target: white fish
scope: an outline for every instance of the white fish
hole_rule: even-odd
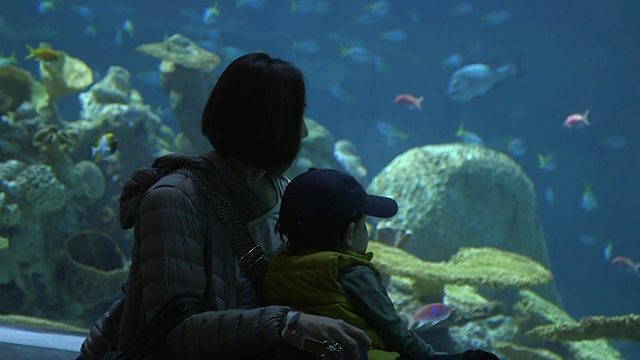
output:
[[[450,79],[447,90],[450,99],[457,101],[468,101],[479,96],[483,95],[496,85],[508,78],[517,76],[520,72],[519,63],[514,60],[500,67],[495,68],[485,64],[478,63],[464,66],[453,73]]]

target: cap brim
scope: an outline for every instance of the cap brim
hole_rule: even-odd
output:
[[[396,215],[398,209],[398,205],[396,201],[391,198],[373,195],[368,195],[369,204],[362,213],[366,215],[381,218],[390,218]]]

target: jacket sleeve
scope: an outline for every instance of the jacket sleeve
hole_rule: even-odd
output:
[[[204,235],[207,229],[201,225],[206,221],[207,211],[199,211],[197,204],[202,208],[204,203],[197,189],[189,188],[195,186],[189,179],[186,191],[172,186],[157,187],[150,191],[142,202],[140,210],[139,231],[140,244],[139,253],[140,308],[138,313],[142,323],[147,324],[167,301],[182,296],[194,296],[202,300],[207,285],[204,255]],[[208,311],[188,317],[167,336],[165,350],[172,359],[200,359],[250,357],[260,357],[273,350],[281,342],[279,329],[283,318],[290,308],[273,306],[246,310],[235,309],[222,311]]]
[[[384,285],[380,282],[372,269],[366,266],[358,265],[352,265],[341,270],[338,280],[359,314],[365,318],[368,323],[381,337],[389,348],[410,359],[428,359],[432,356],[438,354],[433,348],[413,332],[408,329],[406,323],[397,315],[394,305],[388,296]]]

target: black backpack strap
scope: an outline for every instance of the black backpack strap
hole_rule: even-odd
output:
[[[259,298],[263,299],[263,282],[267,267],[267,262],[264,256],[264,251],[254,240],[248,230],[246,221],[244,221],[231,200],[226,196],[214,185],[214,181],[201,170],[189,167],[184,167],[173,172],[186,175],[193,180],[215,210],[218,218],[222,223],[226,231],[230,238],[235,254],[239,261],[239,266],[246,273],[248,278],[252,285],[254,290]]]

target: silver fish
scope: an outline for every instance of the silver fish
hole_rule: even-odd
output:
[[[447,90],[450,99],[457,101],[468,101],[484,94],[497,84],[508,78],[518,76],[520,72],[519,64],[515,60],[496,68],[489,65],[479,63],[467,65],[459,69],[453,73],[450,79]]]

